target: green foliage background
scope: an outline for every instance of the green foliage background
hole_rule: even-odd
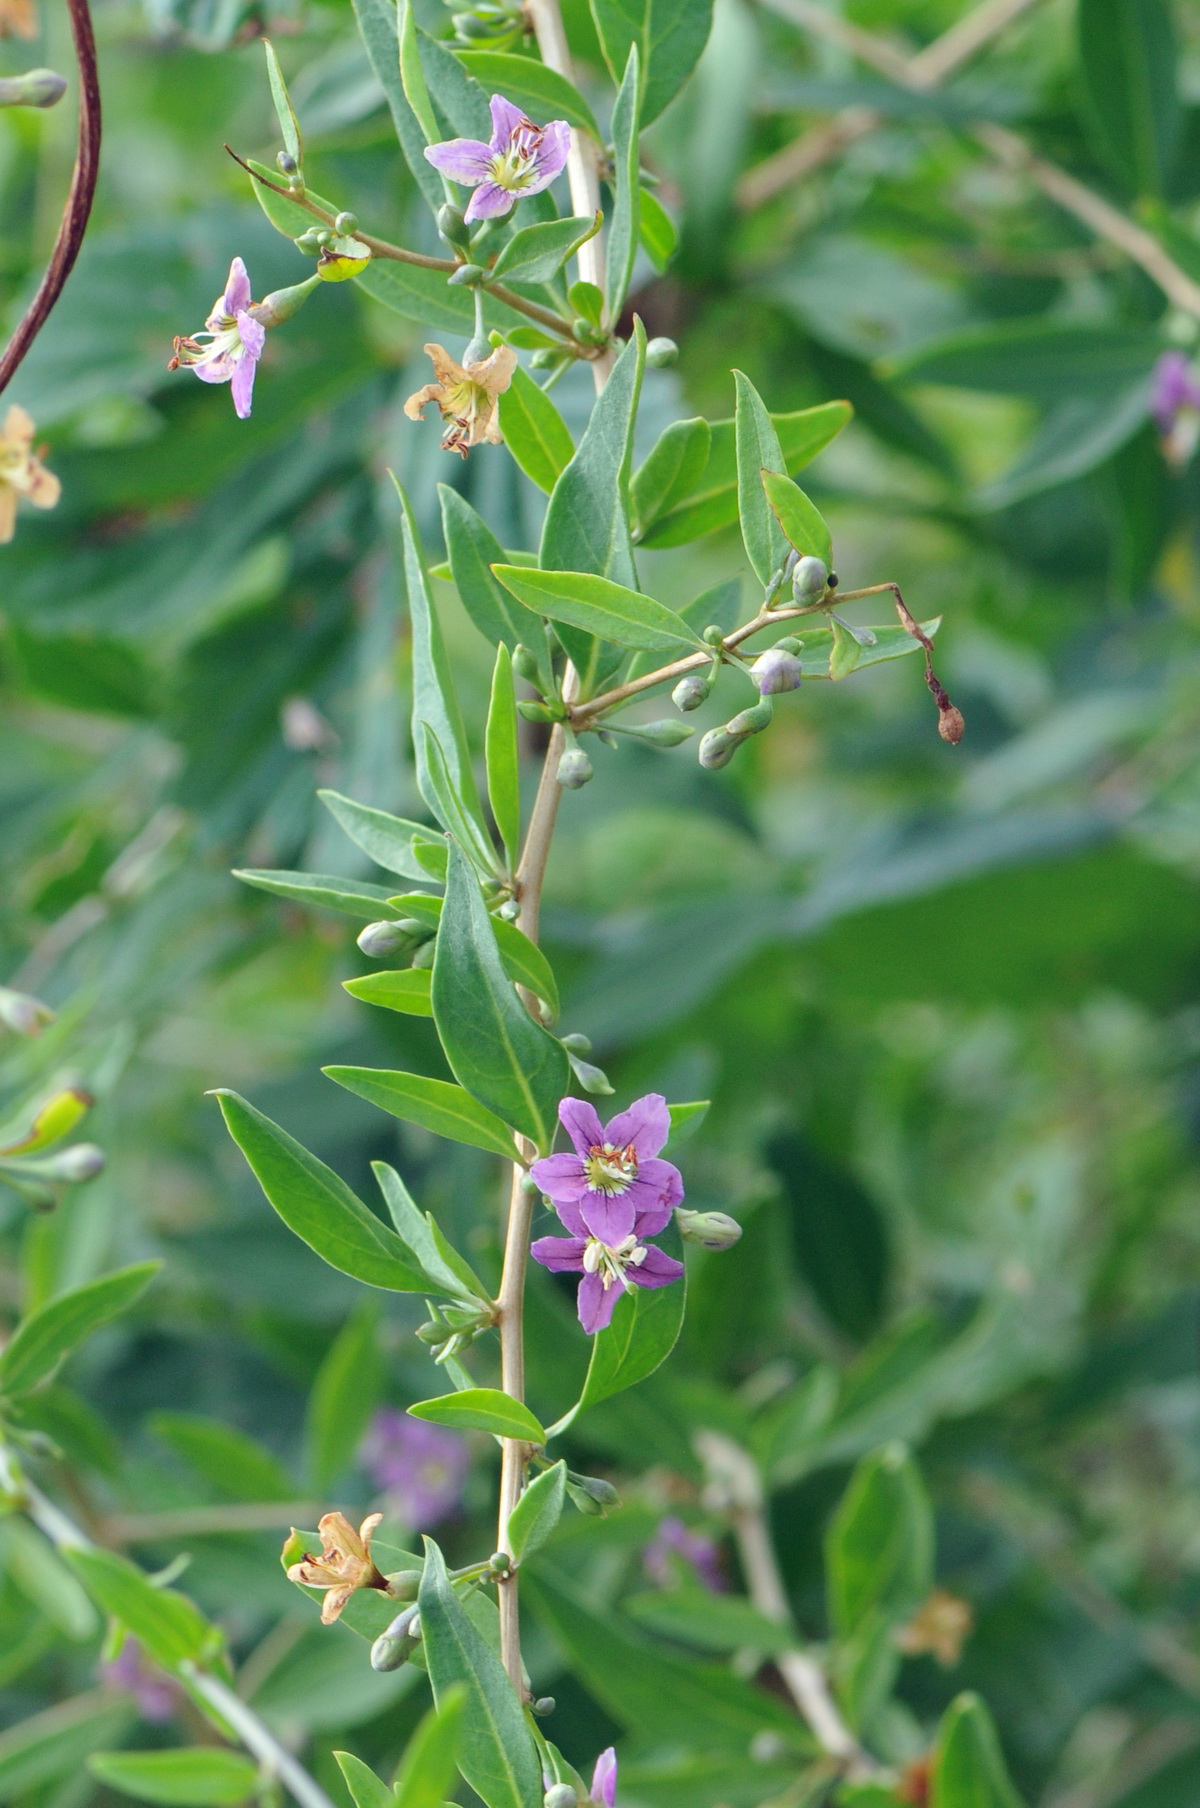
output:
[[[792,1787],[795,1757],[653,1723],[659,1661],[612,1599],[645,1594],[639,1554],[665,1510],[705,1523],[691,1433],[707,1426],[751,1442],[770,1476],[774,1529],[800,1626],[827,1633],[821,1541],[856,1458],[896,1437],[916,1449],[936,1507],[938,1581],[971,1603],[976,1626],[956,1666],[905,1660],[892,1733],[915,1756],[945,1703],[968,1687],[986,1696],[1023,1797],[1059,1808],[1184,1808],[1200,1790],[1200,1197],[1198,463],[1167,464],[1146,408],[1155,359],[1197,332],[1144,275],[979,147],[973,125],[999,121],[1158,232],[1181,268],[1200,280],[1200,34],[1194,9],[1111,0],[1036,5],[940,93],[915,98],[774,11],[722,0],[700,69],[643,141],[682,243],[665,275],[639,263],[633,299],[649,330],[679,339],[679,366],[647,374],[641,452],[672,417],[731,414],[736,366],[780,412],[846,396],[857,417],[805,478],[833,526],[843,586],[895,577],[919,618],[944,615],[938,665],[969,726],[958,750],[940,743],[915,660],[781,699],[774,726],[720,775],[624,742],[564,804],[543,922],[570,1029],[587,1032],[622,1101],[649,1089],[714,1105],[682,1158],[691,1205],[734,1212],[746,1231],[733,1253],[694,1262],[684,1340],[665,1368],[571,1432],[573,1465],[614,1479],[626,1504],[607,1520],[565,1520],[536,1585],[529,1667],[559,1705],[549,1731],[577,1765],[623,1734],[622,1801],[752,1808]],[[218,393],[164,370],[173,335],[198,328],[237,250],[262,293],[309,273],[256,208],[221,142],[270,161],[275,131],[256,33],[278,41],[307,137],[310,181],[395,238],[418,233],[416,196],[344,0],[267,10],[256,0],[107,0],[97,11],[108,130],[100,202],[78,271],[11,394],[34,414],[64,499],[0,551],[0,973],[60,1013],[39,1039],[0,1042],[7,1115],[69,1078],[99,1095],[87,1132],[109,1151],[106,1174],[41,1212],[0,1191],[0,1288],[8,1315],[148,1256],[166,1268],[131,1316],[102,1330],[27,1412],[61,1447],[80,1511],[156,1569],[189,1552],[185,1587],[228,1631],[256,1706],[347,1802],[331,1750],[349,1748],[386,1773],[426,1704],[416,1671],[374,1676],[350,1631],[321,1632],[278,1570],[276,1533],[193,1533],[133,1520],[232,1502],[372,1503],[354,1448],[374,1404],[426,1398],[439,1376],[413,1336],[420,1304],[389,1296],[377,1315],[275,1221],[204,1091],[235,1085],[365,1193],[372,1159],[392,1160],[489,1284],[498,1276],[503,1181],[492,1158],[390,1123],[317,1072],[330,1063],[444,1072],[429,1023],[366,1010],[337,983],[367,970],[348,922],[238,887],[231,866],[376,875],[313,800],[319,784],[408,816],[422,815],[408,739],[408,626],[397,575],[393,467],[436,554],[438,480],[468,496],[506,547],[530,544],[543,502],[503,452],[484,447],[459,466],[400,406],[428,374],[418,326],[347,285],[327,288],[271,342],[248,423]],[[100,1627],[72,1578],[37,1557],[0,1525],[0,1799],[75,1808],[102,1787],[80,1761],[89,1750],[173,1741],[94,1680]],[[68,109],[0,115],[0,297],[13,316],[45,257],[72,151]],[[585,1351],[565,1298],[539,1271],[530,1306],[530,1395],[544,1422],[573,1400]],[[746,205],[748,172],[845,107],[874,107],[878,129],[760,205]],[[747,565],[736,531],[642,557],[654,593],[676,605]],[[853,0],[846,17],[910,51],[954,22],[950,0]],[[483,721],[492,656],[444,582],[436,593],[469,721]],[[482,1438],[453,1558],[485,1555],[493,1460]],[[70,61],[61,9],[45,0],[38,46],[0,45],[0,72]],[[603,96],[593,26],[574,0],[567,18],[586,93]],[[582,372],[555,391],[577,436],[591,401]]]

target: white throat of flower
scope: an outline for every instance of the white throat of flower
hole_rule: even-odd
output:
[[[176,338],[174,342],[174,356],[167,368],[175,369],[182,365],[189,367],[217,362],[227,356],[238,362],[245,352],[236,315],[213,315],[205,329],[193,335]]]
[[[637,1153],[632,1143],[622,1148],[607,1143],[590,1147],[584,1159],[584,1170],[590,1190],[610,1196],[618,1196],[626,1192],[637,1175],[638,1167]]]
[[[517,191],[524,187],[531,175],[535,174],[545,131],[524,119],[514,130],[505,151],[494,156],[490,166],[491,180],[498,186],[509,191]]]
[[[624,1287],[626,1269],[631,1266],[641,1266],[648,1253],[646,1247],[640,1244],[635,1234],[631,1233],[618,1246],[610,1246],[593,1237],[589,1239],[583,1255],[583,1266],[586,1273],[600,1275],[604,1289],[608,1290],[614,1283]]]

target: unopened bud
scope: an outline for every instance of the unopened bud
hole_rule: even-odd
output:
[[[792,590],[796,601],[801,604],[812,602],[823,595],[830,582],[830,573],[824,562],[814,555],[807,555],[798,560],[792,573]]]
[[[560,785],[573,790],[580,789],[594,778],[594,769],[588,756],[582,748],[575,746],[567,749],[560,758],[557,770],[557,779]]]
[[[430,938],[416,950],[411,962],[411,967],[418,970],[427,969],[432,969],[437,945],[435,936]]]
[[[416,1600],[422,1576],[421,1570],[408,1569],[390,1573],[387,1577],[389,1595],[402,1602],[412,1602]]]
[[[556,1705],[555,1697],[545,1696],[535,1699],[530,1705],[530,1710],[537,1718],[545,1718],[554,1712]]]
[[[81,1143],[67,1148],[38,1162],[39,1178],[73,1184],[85,1182],[98,1176],[107,1164],[103,1148],[93,1143]]]
[[[487,273],[483,266],[473,263],[463,263],[446,279],[450,286],[476,286],[484,279]]]
[[[543,1799],[543,1808],[577,1808],[578,1796],[574,1787],[566,1783],[557,1783],[547,1790]]]
[[[572,322],[572,329],[575,339],[581,343],[597,346],[607,345],[608,337],[603,328],[597,326],[580,315]]]
[[[586,1060],[569,1053],[568,1058],[576,1078],[585,1091],[591,1094],[601,1096],[612,1096],[614,1089],[607,1076],[601,1068]]]
[[[528,721],[542,723],[551,723],[562,719],[562,712],[560,708],[541,702],[529,699],[520,699],[516,706],[519,714]]]
[[[519,642],[514,648],[512,654],[513,669],[527,682],[536,683],[540,675],[538,663],[533,651]]]
[[[724,644],[724,631],[719,625],[710,624],[703,630],[702,639],[710,646],[714,648],[722,648]]]
[[[582,1056],[590,1054],[592,1046],[591,1039],[581,1032],[571,1032],[561,1038],[563,1046],[570,1052]]]
[[[568,353],[563,350],[553,347],[542,347],[534,350],[530,360],[531,367],[537,369],[553,369],[563,362]]]
[[[310,228],[295,239],[296,248],[305,256],[315,257],[319,256],[323,246],[321,239],[316,228]]]
[[[419,1639],[420,1628],[418,1607],[414,1604],[404,1609],[375,1640],[370,1650],[370,1664],[375,1671],[385,1673],[399,1669],[412,1653]]]
[[[651,339],[647,344],[645,356],[646,364],[652,368],[665,368],[673,365],[678,361],[679,349],[675,341],[667,337],[659,336]]]
[[[707,770],[721,770],[729,764],[745,737],[731,735],[724,726],[708,731],[701,739],[698,750],[698,759],[701,766]]]
[[[284,175],[289,177],[297,173],[299,167],[296,160],[289,152],[281,151],[276,155],[277,166]]]
[[[703,1212],[676,1208],[675,1216],[682,1237],[707,1249],[716,1251],[728,1249],[737,1243],[742,1235],[742,1226],[728,1214],[721,1212]]]
[[[263,301],[252,306],[249,311],[254,319],[267,328],[279,325],[292,318],[300,309],[319,285],[320,279],[314,276],[301,283],[268,294]]]
[[[764,696],[758,704],[750,706],[736,714],[726,725],[728,733],[741,738],[761,732],[770,725],[773,718],[773,706],[768,697]]]
[[[365,926],[356,938],[358,946],[363,953],[372,958],[381,958],[392,954],[409,943],[409,934],[397,921],[378,921]]]
[[[335,218],[334,225],[335,232],[341,236],[353,236],[357,230],[358,224],[357,216],[352,212],[347,210],[338,213]]]
[[[442,238],[452,245],[466,245],[469,241],[469,233],[462,210],[448,203],[438,210],[436,217],[437,229]]]
[[[488,1559],[488,1568],[491,1574],[498,1576],[505,1576],[510,1573],[512,1566],[512,1560],[509,1554],[499,1550]]]
[[[960,710],[951,704],[939,710],[938,731],[941,739],[955,746],[961,741],[965,728],[964,718]]]
[[[54,1021],[55,1013],[50,1007],[35,997],[4,987],[0,987],[0,1022],[16,1034],[32,1037],[38,1035],[44,1026]]]
[[[460,36],[473,40],[490,38],[495,35],[495,29],[493,25],[471,13],[454,15],[457,30]]]
[[[711,692],[712,684],[709,676],[700,672],[692,672],[684,675],[678,682],[671,693],[672,701],[681,712],[690,712],[701,706],[707,699]]]
[[[45,109],[53,106],[61,99],[67,88],[66,78],[49,68],[36,68],[14,77],[0,79],[0,106],[21,106]]]
[[[751,675],[762,696],[792,691],[800,686],[803,676],[801,663],[794,654],[780,647],[772,647],[758,657],[751,668]]]
[[[670,717],[646,723],[622,727],[621,732],[659,748],[672,748],[691,738],[696,731],[693,726],[679,722]]]
[[[568,1471],[566,1479],[566,1489],[577,1509],[591,1516],[604,1516],[610,1509],[620,1505],[620,1498],[616,1489],[611,1483],[602,1478],[588,1476]]]

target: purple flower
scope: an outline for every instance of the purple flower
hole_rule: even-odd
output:
[[[720,1567],[718,1546],[715,1540],[704,1534],[692,1531],[677,1517],[669,1516],[662,1520],[652,1541],[643,1551],[643,1564],[648,1575],[660,1587],[671,1587],[677,1580],[675,1559],[680,1559],[690,1567],[703,1587],[711,1592],[720,1593],[725,1591],[725,1581]]]
[[[104,1681],[121,1689],[132,1697],[143,1720],[157,1724],[169,1721],[173,1716],[179,1703],[178,1691],[172,1679],[146,1659],[137,1640],[127,1634],[116,1657],[100,1665],[100,1675]]]
[[[555,1272],[576,1272],[584,1275],[578,1291],[578,1313],[584,1329],[591,1335],[609,1325],[619,1295],[632,1284],[652,1288],[668,1285],[682,1276],[684,1265],[642,1240],[661,1232],[684,1195],[680,1172],[670,1163],[657,1158],[670,1132],[669,1113],[663,1096],[650,1093],[603,1126],[592,1104],[573,1098],[563,1099],[558,1112],[576,1152],[551,1155],[532,1164],[531,1176],[552,1203],[571,1236],[542,1238],[531,1246],[534,1259]]]
[[[610,1746],[598,1756],[594,1770],[590,1792],[590,1800],[600,1808],[614,1808],[618,1768],[615,1748]]]
[[[215,302],[204,331],[189,337],[177,337],[174,342],[174,355],[167,368],[174,370],[181,365],[191,368],[201,380],[210,383],[230,382],[236,414],[243,419],[249,417],[256,366],[265,344],[265,326],[254,316],[250,282],[244,261],[236,256],[231,263],[224,293]]]
[[[468,222],[507,214],[520,196],[536,194],[548,187],[566,165],[571,133],[566,121],[551,121],[544,127],[535,126],[512,102],[493,94],[490,104],[494,132],[489,143],[462,137],[425,148],[425,158],[451,180],[475,189],[464,215]]]
[[[1170,436],[1183,409],[1200,409],[1200,385],[1192,373],[1187,355],[1180,350],[1170,350],[1161,355],[1154,368],[1151,401],[1151,409],[1160,433],[1165,438]]]
[[[459,1506],[470,1463],[470,1449],[464,1439],[454,1432],[412,1417],[394,1408],[384,1407],[375,1413],[359,1451],[359,1460],[376,1487],[387,1493],[391,1513],[413,1531],[431,1530]]]
[[[802,664],[795,655],[782,647],[775,647],[767,650],[756,659],[751,669],[751,675],[761,696],[792,691],[800,686],[803,676]]]

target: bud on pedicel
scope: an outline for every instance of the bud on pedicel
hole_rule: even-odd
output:
[[[590,1054],[592,1046],[591,1039],[581,1032],[571,1032],[561,1038],[562,1045],[570,1052],[585,1057]]]
[[[538,369],[554,369],[564,362],[570,354],[565,348],[561,350],[554,347],[541,347],[534,350],[530,360],[531,368]]]
[[[323,249],[323,240],[316,228],[310,228],[293,240],[296,247],[304,256],[318,257]]]
[[[540,675],[537,659],[531,649],[519,642],[514,648],[512,654],[513,669],[529,683],[537,683]]]
[[[711,693],[712,685],[711,675],[699,672],[692,672],[684,675],[673,688],[671,695],[672,701],[679,710],[685,713],[693,711],[703,704]]]
[[[695,732],[694,727],[668,718],[641,724],[622,726],[619,732],[659,748],[672,748],[691,738]]]
[[[535,1699],[530,1705],[530,1710],[535,1717],[542,1718],[547,1717],[554,1712],[556,1705],[555,1697],[545,1696]]]
[[[798,560],[792,573],[792,590],[797,603],[806,604],[814,601],[823,595],[830,581],[830,573],[823,561],[814,555],[806,555]]]
[[[512,1559],[507,1552],[500,1551],[495,1553],[489,1558],[487,1566],[491,1574],[498,1576],[507,1576],[512,1570]]]
[[[468,244],[470,236],[462,210],[448,203],[437,210],[436,221],[437,229],[441,237],[450,244],[464,246]]]
[[[566,1479],[566,1490],[578,1510],[589,1516],[605,1516],[610,1509],[620,1505],[620,1497],[614,1486],[603,1478],[592,1477],[568,1471]]]
[[[349,211],[342,211],[335,216],[334,229],[338,235],[353,236],[357,230],[358,224],[357,216]]]
[[[682,1237],[707,1249],[717,1251],[728,1249],[737,1243],[742,1235],[742,1226],[728,1214],[721,1212],[703,1212],[676,1208],[675,1216]]]
[[[321,278],[314,276],[302,283],[269,293],[263,301],[252,306],[249,312],[262,326],[269,328],[279,325],[292,318],[299,310],[318,286]]]
[[[433,935],[417,949],[410,964],[413,969],[432,969],[437,946],[436,935]]]
[[[698,750],[698,761],[703,768],[713,771],[722,769],[728,765],[745,737],[731,735],[724,726],[708,731],[701,739]]]
[[[757,658],[751,668],[751,675],[762,696],[784,693],[799,688],[803,675],[801,663],[794,654],[780,647],[772,647]]]
[[[557,1783],[546,1791],[543,1800],[543,1808],[577,1808],[578,1796],[574,1787],[566,1783]]]
[[[761,732],[773,721],[773,705],[765,695],[757,705],[750,706],[736,714],[725,726],[731,735],[742,738]]]
[[[564,712],[561,705],[551,704],[528,699],[522,699],[517,702],[517,711],[525,720],[541,723],[551,723],[562,720]]]
[[[961,741],[965,727],[963,715],[956,706],[949,704],[944,708],[939,708],[938,733],[943,740],[953,745],[957,745]]]
[[[276,155],[277,166],[284,175],[290,177],[297,173],[299,167],[295,158],[289,152],[281,151]]]
[[[407,947],[410,941],[409,932],[396,921],[379,921],[365,926],[356,939],[358,948],[370,958],[383,958]]]
[[[419,1608],[414,1604],[403,1610],[375,1640],[370,1650],[370,1665],[376,1672],[386,1673],[399,1669],[416,1647],[420,1635]]]
[[[577,1080],[587,1093],[600,1096],[610,1096],[615,1092],[607,1076],[602,1069],[590,1062],[568,1051],[568,1060]]]
[[[646,364],[653,368],[665,368],[673,365],[678,361],[679,349],[675,341],[667,337],[659,336],[651,339],[647,344],[645,356]]]
[[[450,286],[474,286],[483,281],[487,273],[483,266],[475,263],[463,263],[446,279]]]
[[[44,109],[54,106],[61,99],[67,88],[66,78],[47,68],[37,68],[14,77],[0,79],[0,106],[23,106]]]
[[[720,626],[715,624],[710,624],[703,630],[702,638],[711,648],[720,649],[724,647],[724,632]]]
[[[594,778],[594,769],[586,752],[578,746],[568,747],[561,757],[557,770],[557,779],[560,785],[573,790],[580,789]]]

